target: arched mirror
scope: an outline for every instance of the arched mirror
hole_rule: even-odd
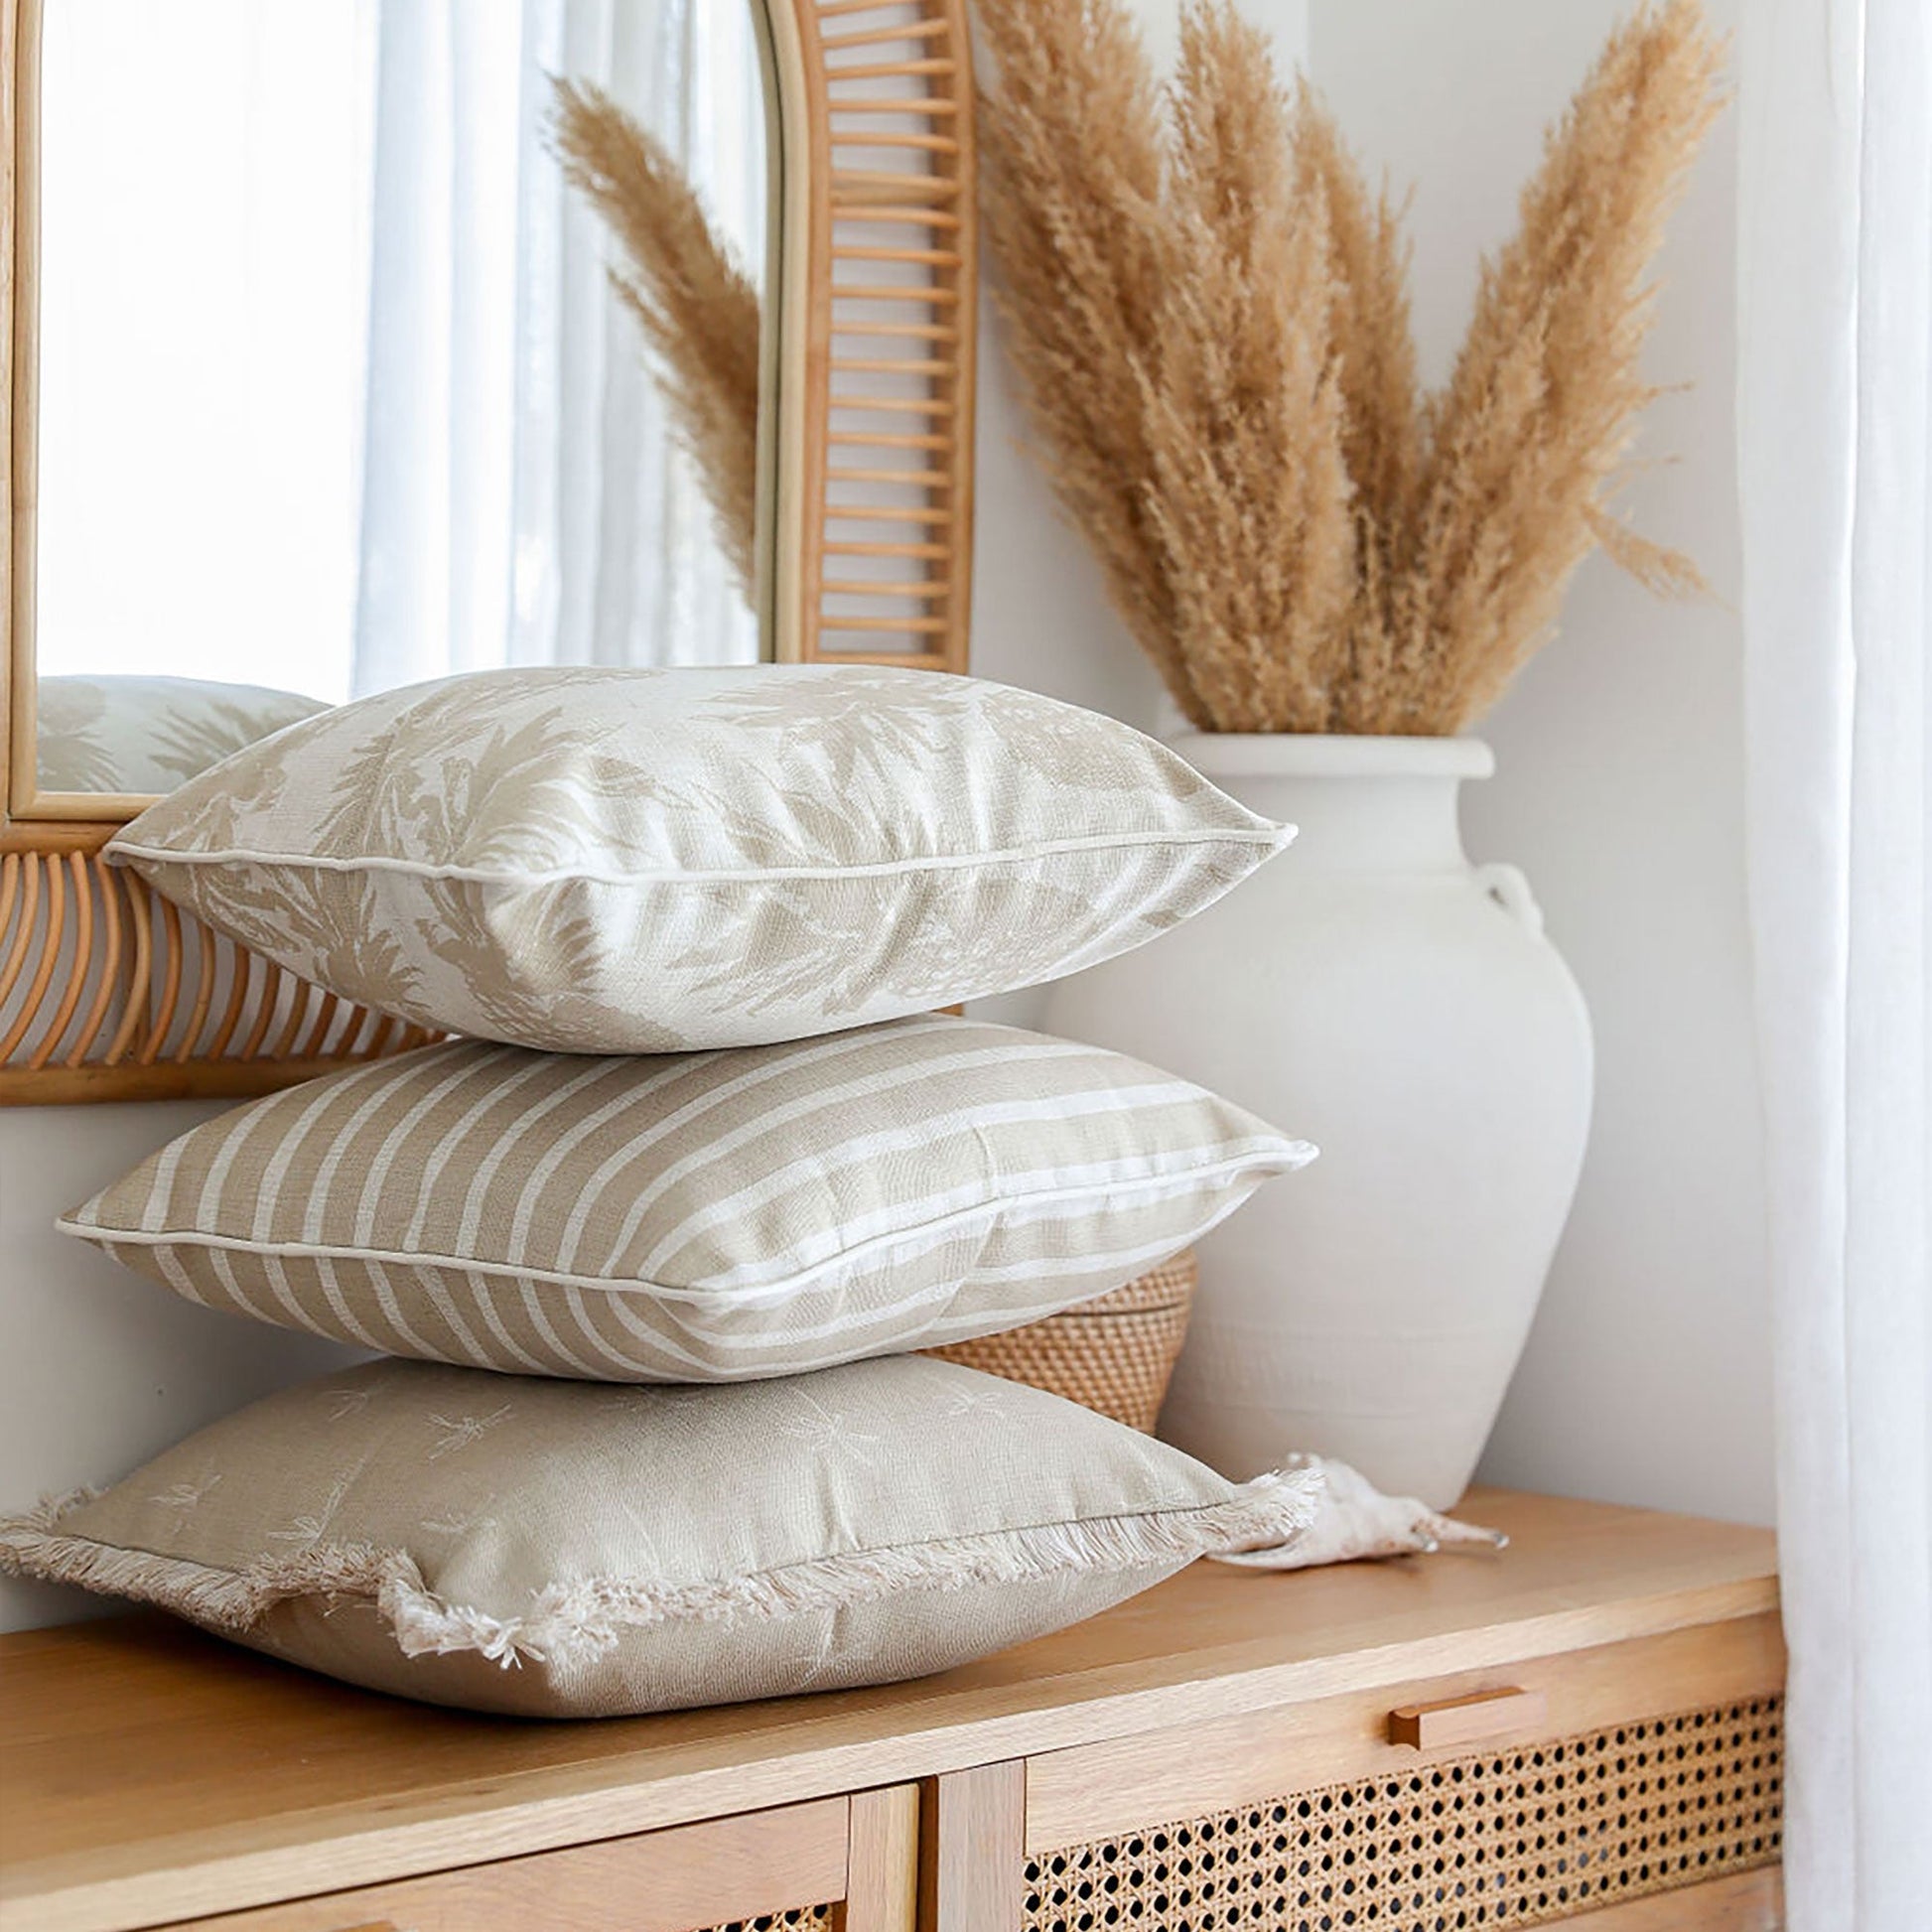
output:
[[[708,214],[721,273],[740,275],[754,304],[753,384],[771,224],[764,18],[751,0],[452,7],[412,1],[294,7],[266,0],[52,0],[40,26],[38,467],[35,559],[38,782],[44,793],[161,793],[245,740],[319,707],[407,683],[494,664],[747,662],[761,651],[755,586],[708,501],[702,465],[679,436],[675,372],[650,350],[606,271],[621,249],[562,165],[552,73],[593,85],[649,133]]]
[[[237,0],[1,0],[7,47],[10,674],[0,724],[8,779],[0,867],[0,1099],[252,1088],[400,1041],[278,1017],[237,1066],[238,1021],[202,1076],[213,1034],[187,1025],[200,998],[218,1022],[225,978],[207,941],[90,857],[118,822],[234,750],[319,709],[399,685],[504,665],[662,665],[830,656],[959,667],[964,657],[972,368],[970,64],[961,0],[347,0],[324,7]],[[118,987],[72,961],[112,929]]]

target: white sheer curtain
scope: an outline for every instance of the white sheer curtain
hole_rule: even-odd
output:
[[[1787,1893],[1792,1932],[1923,1932],[1932,1922],[1932,1243],[1928,1233],[1932,857],[1928,853],[1932,736],[1927,676],[1932,567],[1932,11],[1923,0],[1752,0],[1742,9],[1743,221],[1741,383],[1752,890],[1771,1161],[1780,1428],[1781,1552],[1790,1656]]]
[[[681,155],[721,222],[755,266],[762,261],[765,193],[761,96],[748,0],[373,0],[373,205],[354,686],[359,692],[493,664],[713,662],[757,656],[757,624],[711,534],[708,509],[671,435],[633,325],[604,289],[607,240],[567,188],[544,143],[551,73],[597,80]]]

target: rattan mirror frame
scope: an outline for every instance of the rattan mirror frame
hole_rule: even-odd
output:
[[[780,236],[772,278],[781,324],[766,336],[775,451],[764,500],[764,620],[779,661],[859,661],[964,671],[969,620],[977,282],[972,68],[965,0],[759,0],[768,21]],[[44,0],[0,0],[0,436],[10,455],[0,485],[8,527],[0,618],[0,1105],[256,1094],[423,1042],[422,1031],[340,1001],[194,923],[98,851],[145,799],[38,792],[34,763],[39,27]]]

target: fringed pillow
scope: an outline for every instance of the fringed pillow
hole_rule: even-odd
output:
[[[1233,1485],[1175,1449],[1053,1396],[926,1357],[897,1357],[791,1378],[698,1391],[588,1385],[398,1361],[381,1361],[280,1392],[197,1434],[100,1495],[73,1497],[0,1526],[0,1562],[17,1572],[155,1602],[245,1645],[371,1689],[459,1707],[543,1717],[606,1717],[895,1681],[946,1668],[1082,1619],[1156,1584],[1199,1556],[1285,1544],[1310,1521],[1320,1478],[1303,1473]]]

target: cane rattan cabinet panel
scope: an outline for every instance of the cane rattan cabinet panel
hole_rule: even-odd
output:
[[[835,1918],[851,1932],[910,1932],[910,1913],[896,1914],[874,1884],[848,1900],[850,1843],[874,1830],[878,1808],[899,1807],[905,1819],[906,1896],[910,1899],[916,1793],[909,1790],[800,1805],[511,1859],[495,1859],[428,1876],[324,1893],[244,1912],[173,1921],[165,1932],[528,1932],[543,1925],[594,1932],[830,1932]],[[822,1903],[786,1905],[785,1900],[815,1895]]]
[[[843,1916],[854,1807],[843,1799],[820,1802],[503,1861],[489,1861],[436,1874],[302,1898],[241,1912],[174,1922],[168,1932],[523,1932],[553,1926],[576,1932],[685,1932],[715,1924],[731,1932],[828,1932],[835,1913]],[[851,1932],[907,1932],[864,1899],[850,1915]],[[828,1901],[793,1907],[786,1900],[816,1895]],[[867,1802],[890,1802],[894,1794],[879,1794]]]
[[[1779,1853],[1780,1700],[1766,1697],[1342,1782],[1036,1855],[1025,1863],[1026,1932],[1103,1932],[1137,1926],[1149,1932],[1241,1932],[1258,1925],[1312,1932],[1352,1926],[1392,1932],[1545,1925],[1594,1909],[1775,1865]]]
[[[1259,1925],[1291,1932],[1415,1932],[1551,1924],[1647,1896],[1762,1870],[1770,1890],[1780,1850],[1782,1646],[1775,1616],[1762,1613],[1568,1653],[1519,1659],[1376,1691],[1266,1709],[1190,1728],[1044,1755],[1029,1764],[1024,1855],[1025,1932],[1236,1932]]]
[[[611,1932],[1416,1932],[1573,1922],[1587,1932],[1768,1932],[1777,1925],[1781,1676],[1774,1551],[1761,1531],[1496,1492],[1470,1497],[1465,1512],[1511,1531],[1510,1550],[1280,1576],[1202,1564],[1103,1617],[944,1676],[874,1690],[597,1724],[538,1724],[469,1716],[356,1693],[145,1615],[0,1638],[0,1929],[45,1932],[226,1927],[231,1932],[481,1932],[552,1926]]]

